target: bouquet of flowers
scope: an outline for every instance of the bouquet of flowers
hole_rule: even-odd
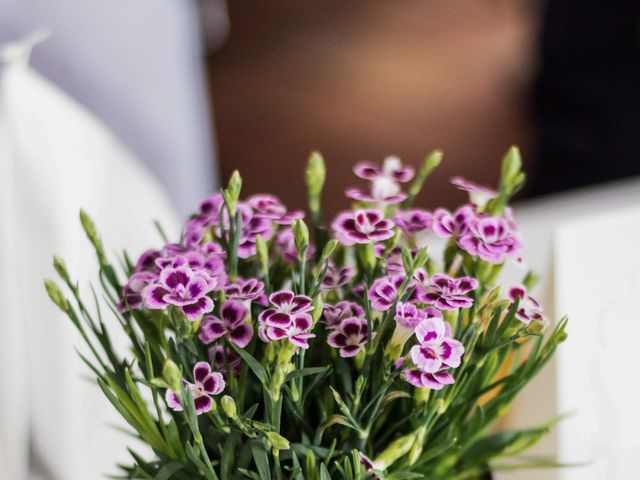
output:
[[[133,263],[125,252],[117,269],[110,263],[92,220],[82,211],[80,220],[100,262],[99,280],[115,324],[125,332],[131,347],[123,357],[114,347],[95,291],[90,308],[60,258],[53,263],[70,294],[69,300],[54,281],[44,281],[50,297],[70,319],[89,348],[83,358],[108,400],[153,454],[149,459],[131,450],[132,464],[122,467],[121,478],[167,480],[219,479],[290,480],[366,479],[480,479],[501,466],[501,459],[519,454],[545,434],[551,423],[525,430],[497,431],[492,426],[532,377],[539,372],[566,336],[564,318],[550,332],[540,304],[528,294],[536,278],[530,271],[517,286],[496,285],[504,262],[521,262],[521,240],[508,202],[524,183],[519,152],[513,147],[503,159],[501,178],[496,191],[454,177],[453,184],[470,193],[470,201],[454,211],[413,208],[413,201],[442,156],[437,150],[428,156],[418,171],[391,156],[381,165],[359,163],[353,170],[369,187],[346,190],[354,207],[323,223],[320,205],[326,172],[321,154],[312,153],[306,171],[311,229],[303,220],[303,210],[290,211],[274,195],[262,194],[240,200],[241,176],[235,171],[226,188],[203,201],[174,243],[159,229],[165,245],[146,251]],[[436,238],[443,247],[438,255],[428,250]]]

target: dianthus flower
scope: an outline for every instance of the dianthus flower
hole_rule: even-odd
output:
[[[219,394],[225,389],[225,382],[221,373],[217,372],[212,372],[210,365],[206,362],[197,362],[193,369],[194,383],[183,380],[185,386],[192,394],[197,415],[208,412],[213,407],[213,400],[210,396]],[[183,407],[177,394],[171,390],[167,390],[166,395],[166,400],[169,407],[176,411],[182,411]]]
[[[473,303],[473,299],[466,294],[476,289],[478,285],[478,281],[471,277],[452,278],[444,274],[436,274],[431,277],[429,287],[419,292],[420,299],[425,303],[432,305],[441,310],[454,310],[460,308],[467,308],[471,307]]]
[[[249,310],[241,303],[235,300],[227,300],[220,309],[220,318],[212,315],[208,315],[203,318],[199,328],[198,337],[204,344],[208,344],[223,336],[241,348],[244,348],[250,342],[253,335],[253,327],[246,321],[249,317]]]
[[[332,224],[332,229],[336,232],[336,237],[342,244],[346,245],[374,243],[391,238],[394,234],[393,229],[394,225],[391,220],[384,218],[384,214],[381,211],[373,209],[366,209],[353,212],[343,212],[336,217]]]
[[[468,223],[468,227],[467,232],[460,237],[457,242],[459,247],[471,255],[476,256],[485,261],[496,264],[500,264],[509,256],[517,258],[521,248],[521,243],[517,235],[509,227],[507,220],[501,217],[481,217],[471,219]]]

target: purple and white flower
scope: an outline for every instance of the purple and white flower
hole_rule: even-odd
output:
[[[399,158],[392,156],[385,159],[382,167],[365,162],[357,164],[354,168],[354,173],[359,177],[371,181],[371,193],[367,194],[358,189],[348,189],[346,195],[357,200],[370,201],[385,203],[398,203],[406,198],[406,194],[403,193],[399,184],[406,182],[412,179],[415,173],[413,168],[409,166],[403,166]]]
[[[262,323],[259,328],[259,335],[262,340],[267,343],[278,340],[287,339],[296,347],[305,349],[309,348],[308,340],[316,336],[310,332],[313,325],[311,315],[304,313],[299,313],[291,316],[291,323],[285,327],[277,327]]]
[[[355,274],[355,270],[350,267],[337,267],[330,263],[327,267],[326,273],[321,284],[321,289],[326,290],[334,290],[349,283]]]
[[[426,372],[419,369],[407,369],[403,371],[403,375],[406,381],[412,385],[419,388],[428,388],[434,390],[441,390],[444,386],[452,384],[455,382],[453,376],[444,369],[437,372],[431,373]]]
[[[416,209],[407,210],[398,212],[393,218],[394,223],[407,235],[411,236],[415,234],[432,228],[433,220],[433,215],[429,212],[425,210],[416,208]]]
[[[395,320],[396,324],[393,335],[390,341],[391,346],[402,347],[415,332],[416,327],[424,320],[430,318],[435,318],[442,319],[442,313],[435,308],[429,307],[422,309],[418,308],[415,304],[409,303],[397,302]]]
[[[476,217],[475,208],[473,205],[463,205],[452,213],[445,209],[438,209],[434,212],[432,228],[435,234],[441,237],[458,237],[467,233],[469,229],[469,222]]]
[[[183,380],[185,387],[190,391],[193,398],[197,415],[208,412],[213,406],[212,395],[218,395],[225,389],[225,382],[221,373],[217,372],[212,372],[210,365],[206,362],[197,362],[193,369],[194,383]],[[182,411],[183,409],[179,396],[171,390],[167,390],[165,398],[168,406],[175,411]]]
[[[470,308],[473,304],[473,299],[467,295],[478,287],[478,281],[471,277],[465,277],[453,278],[443,274],[435,274],[431,278],[429,287],[419,292],[420,300],[427,304],[432,305],[441,310],[455,310],[459,308]]]
[[[457,340],[451,338],[451,329],[448,323],[437,317],[432,317],[421,321],[415,329],[415,335],[418,340],[419,344],[412,347],[409,353],[411,359],[418,369],[428,373],[434,373],[439,371],[444,368],[457,368],[461,362],[461,358],[465,350],[463,345]]]
[[[332,347],[338,349],[341,357],[346,358],[356,356],[361,350],[368,340],[368,327],[366,319],[353,317],[342,320],[337,326],[334,326],[327,339],[327,343]],[[372,339],[375,335],[375,332],[372,332]]]
[[[205,345],[211,343],[219,338],[224,337],[241,348],[246,347],[251,340],[253,335],[253,327],[246,321],[249,317],[249,309],[239,302],[235,300],[227,300],[220,309],[220,318],[212,315],[208,315],[204,317],[200,325],[198,333],[198,337]]]
[[[143,304],[141,291],[149,284],[155,281],[158,277],[157,273],[154,273],[150,271],[139,271],[132,274],[123,288],[121,298],[117,305],[117,310],[122,313],[128,310],[140,308]]]
[[[381,211],[373,209],[366,209],[353,212],[343,212],[336,217],[332,224],[332,228],[335,232],[338,240],[345,245],[374,243],[389,239],[394,235],[393,228],[394,224],[391,220],[384,218],[384,214]]]
[[[374,470],[380,470],[381,465],[376,465],[371,459],[361,452],[358,452],[360,463],[364,466],[367,476],[373,477],[377,480],[384,480],[382,476],[374,472]]]
[[[376,279],[368,290],[368,295],[373,309],[379,311],[385,311],[390,309],[398,299],[399,290],[406,277],[404,274],[395,274],[393,275],[389,275]],[[416,300],[416,292],[414,291],[407,300],[408,301]]]
[[[548,325],[548,321],[543,314],[542,308],[539,302],[531,296],[528,293],[525,287],[521,285],[517,285],[511,287],[508,291],[508,296],[512,302],[512,304],[519,299],[518,308],[516,312],[516,317],[527,326],[533,321],[536,320],[541,322],[545,329]]]
[[[498,192],[490,188],[472,182],[460,176],[455,176],[450,179],[451,183],[459,189],[469,193],[471,203],[476,205],[482,209],[488,201],[498,196]]]
[[[239,354],[226,345],[217,344],[209,348],[208,352],[208,356],[214,367],[220,372],[236,376],[240,375],[242,368],[242,360]]]
[[[236,282],[226,286],[224,290],[226,295],[229,299],[247,302],[258,300],[264,292],[264,283],[253,278],[245,280],[240,279]]]
[[[288,212],[287,209],[277,196],[266,194],[257,194],[248,198],[247,202],[254,210],[257,216],[269,219],[280,225],[291,225],[294,221],[304,217],[304,212],[299,210]]]
[[[260,313],[258,320],[260,324],[259,331],[260,337],[263,341],[268,342],[287,338],[296,346],[302,348],[308,348],[308,339],[315,337],[310,331],[313,324],[311,315],[307,312],[313,309],[312,301],[309,297],[302,295],[296,295],[288,289],[272,293],[269,297],[270,307]]]
[[[203,271],[194,271],[183,259],[163,268],[157,280],[142,289],[141,294],[144,306],[149,309],[165,309],[170,305],[178,307],[188,319],[192,321],[213,310],[213,301],[207,295],[216,288],[216,281]]]
[[[502,263],[507,256],[517,258],[520,252],[521,247],[521,243],[517,235],[511,231],[507,222],[503,217],[482,217],[472,219],[468,224],[468,231],[460,237],[457,242],[459,247],[471,255],[477,256],[483,260],[491,263],[498,264]]]
[[[355,317],[360,318],[364,316],[364,309],[356,303],[347,301],[341,301],[334,305],[325,304],[323,310],[323,315],[320,321],[330,328],[337,325],[344,319]]]

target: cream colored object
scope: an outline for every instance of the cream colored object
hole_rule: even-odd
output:
[[[589,467],[508,472],[497,475],[498,480],[625,480],[636,478],[637,454],[640,450],[637,432],[640,427],[640,388],[633,374],[637,359],[637,340],[640,334],[636,304],[640,291],[640,179],[633,179],[528,202],[515,210],[525,243],[524,259],[544,279],[535,292],[551,319],[569,315],[568,340],[558,350],[557,356],[525,390],[515,403],[507,419],[508,427],[526,427],[540,423],[560,413],[573,413],[527,454],[532,455],[557,456],[564,463],[593,462]],[[512,270],[508,273],[513,282],[522,274]]]
[[[82,343],[69,321],[51,305],[43,289],[42,277],[55,277],[51,263],[53,252],[65,258],[71,274],[81,281],[81,288],[89,295],[87,280],[96,278],[95,258],[78,222],[78,211],[82,206],[94,218],[110,254],[126,247],[134,257],[148,246],[162,243],[150,220],[156,218],[172,233],[178,233],[176,215],[160,186],[95,118],[61,91],[28,67],[28,56],[32,39],[1,49],[0,63],[0,478],[10,480],[36,479],[87,480],[102,478],[108,473],[115,473],[115,461],[128,458],[125,447],[131,440],[108,425],[122,422],[94,383],[81,377],[89,373],[73,350]]]

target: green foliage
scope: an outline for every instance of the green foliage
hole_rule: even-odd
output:
[[[257,480],[358,480],[384,473],[386,479],[478,479],[500,459],[520,454],[547,432],[554,422],[521,431],[494,431],[493,424],[507,411],[515,397],[544,366],[566,338],[566,318],[545,334],[537,322],[525,327],[516,317],[519,304],[504,301],[496,281],[501,268],[462,253],[453,243],[446,248],[444,266],[447,271],[479,278],[480,286],[474,293],[474,307],[449,315],[456,336],[466,349],[455,383],[437,391],[409,386],[391,360],[387,346],[394,333],[393,308],[385,313],[371,310],[366,290],[362,302],[370,332],[375,324],[376,337],[370,334],[362,353],[351,359],[340,357],[334,349],[320,348],[299,352],[288,342],[263,343],[255,339],[245,348],[226,343],[243,362],[239,376],[228,376],[225,390],[208,413],[197,416],[192,391],[185,387],[196,361],[209,358],[207,348],[197,338],[198,322],[191,323],[174,307],[159,311],[142,309],[119,312],[116,306],[122,288],[117,271],[108,260],[95,225],[84,211],[80,221],[98,257],[101,285],[115,325],[126,333],[131,347],[125,359],[114,348],[100,312],[100,303],[93,292],[95,308],[85,306],[78,284],[72,280],[62,260],[55,258],[54,267],[71,295],[67,299],[57,284],[47,279],[44,286],[52,301],[67,315],[88,346],[90,355],[81,357],[94,374],[104,395],[127,423],[135,436],[153,449],[154,459],[147,461],[131,449],[132,466],[121,466],[121,478],[165,480],[238,480],[247,478]],[[314,239],[302,219],[292,226],[298,261],[291,265],[281,261],[271,241],[256,238],[256,258],[252,261],[237,257],[243,224],[238,205],[242,181],[236,171],[222,193],[228,224],[221,235],[213,230],[207,234],[224,248],[230,278],[261,278],[268,294],[287,285],[313,299],[312,321],[318,325],[325,305],[342,299],[320,289],[330,263],[343,264],[349,253],[335,240],[329,240],[320,218],[320,198],[325,179],[324,159],[313,152],[306,171]],[[498,196],[487,204],[487,212],[500,215],[524,181],[519,152],[514,146],[504,158]],[[358,246],[352,254],[358,272],[355,281],[370,285],[401,240],[398,234],[383,244],[382,254],[374,254],[372,245]],[[400,250],[401,262],[409,276],[420,269],[435,269],[428,249],[404,244]],[[427,157],[411,186],[404,206],[409,208],[427,178],[440,162],[443,154],[436,150]],[[178,412],[167,407],[165,396],[167,388],[177,393],[184,409]],[[406,301],[412,293],[408,278],[399,288],[398,301]],[[326,344],[326,330],[316,327],[314,342]],[[249,316],[254,325],[261,308],[253,305]],[[307,254],[313,239],[317,248],[315,262]],[[131,274],[131,263],[126,256],[122,260],[125,275]],[[361,453],[373,460],[372,470],[362,464]],[[529,287],[537,280],[531,271],[523,281]],[[224,302],[224,293],[218,293],[216,304]],[[400,353],[406,356],[408,348],[400,345]]]

